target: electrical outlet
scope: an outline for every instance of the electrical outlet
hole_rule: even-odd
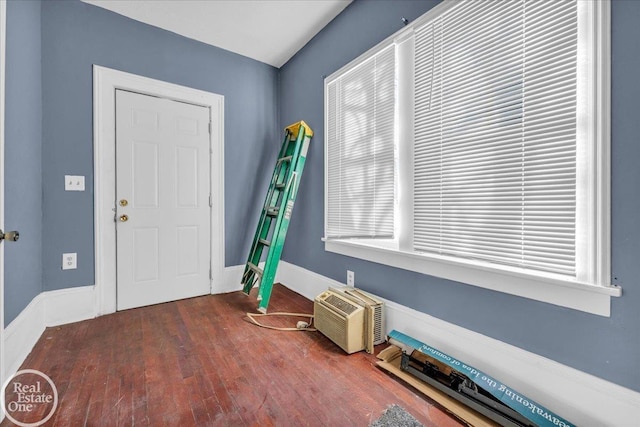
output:
[[[62,269],[65,270],[73,269],[77,269],[77,253],[63,253],[62,260]]]
[[[355,285],[355,274],[353,271],[347,270],[347,285],[350,286],[354,287]]]
[[[85,176],[77,176],[65,175],[65,191],[85,191]]]

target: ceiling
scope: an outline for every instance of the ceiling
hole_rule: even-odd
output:
[[[104,8],[144,23],[156,26],[199,41],[243,55],[279,68],[283,65],[353,0],[158,0],[128,0],[124,1],[102,0],[82,0],[88,3]]]

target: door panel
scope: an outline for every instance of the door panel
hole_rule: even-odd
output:
[[[210,110],[199,106],[118,90],[116,94],[116,140],[117,306],[118,310],[170,301],[209,293],[210,243],[210,209],[209,205],[210,183],[209,156],[210,148],[208,128]]]
[[[183,276],[194,275],[198,273],[199,269],[198,262],[200,258],[198,252],[199,246],[199,227],[195,226],[184,226],[178,227],[177,234],[177,241],[178,263],[177,276]]]
[[[133,277],[134,283],[139,283],[147,281],[156,281],[160,279],[159,268],[160,263],[159,256],[159,230],[157,227],[151,228],[144,228],[140,227],[133,230],[133,246],[132,250],[133,256],[132,260],[134,272]]]
[[[133,196],[131,202],[135,208],[158,208],[158,202],[159,180],[158,176],[159,162],[159,153],[158,146],[152,143],[137,141],[132,141],[133,152],[132,183]]]
[[[177,205],[182,208],[198,208],[198,151],[190,147],[177,147],[175,155],[176,155],[177,175],[176,197]]]

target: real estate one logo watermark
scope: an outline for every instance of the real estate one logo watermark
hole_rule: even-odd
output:
[[[25,369],[19,371],[5,382],[2,389],[2,396],[1,400],[3,412],[10,421],[21,427],[37,427],[48,421],[54,415],[58,402],[58,396],[57,389],[53,381],[46,375],[38,370],[30,369]]]

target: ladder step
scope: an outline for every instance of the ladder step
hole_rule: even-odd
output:
[[[290,162],[292,160],[292,156],[286,156],[278,159],[278,163],[286,162]]]
[[[255,272],[257,274],[261,276],[263,275],[263,270],[254,264],[250,262],[248,264],[249,268]]]
[[[265,246],[270,246],[271,244],[271,242],[267,240],[263,239],[259,239],[259,243],[264,245]]]
[[[266,214],[269,216],[276,217],[278,214],[280,207],[275,206],[271,206],[266,208]]]
[[[286,184],[284,183],[277,183],[279,184],[275,184],[275,188],[278,189],[282,189],[286,187]]]

